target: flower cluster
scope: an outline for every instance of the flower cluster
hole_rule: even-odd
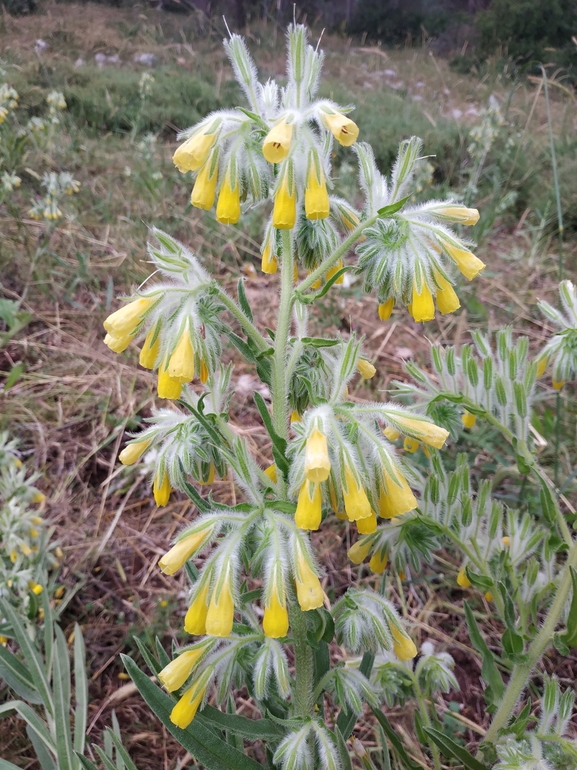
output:
[[[56,172],[45,173],[41,181],[41,185],[46,191],[43,197],[40,197],[34,201],[29,211],[29,216],[36,220],[45,219],[51,221],[56,221],[62,217],[63,213],[60,207],[63,196],[76,194],[80,188],[80,182],[67,172],[57,173]]]
[[[210,295],[212,280],[195,256],[179,242],[156,228],[153,233],[159,245],[148,244],[148,253],[157,271],[164,278],[146,290],[141,290],[129,303],[110,315],[104,322],[106,333],[105,342],[112,351],[119,353],[124,351],[135,338],[145,336],[138,361],[144,368],[158,370],[158,396],[162,398],[174,400],[180,397],[183,384],[191,382],[197,375],[204,384],[217,366],[221,354],[220,335],[222,329],[218,317],[220,307]]]
[[[5,121],[10,111],[15,109],[18,105],[19,95],[13,88],[4,83],[0,84],[0,124]]]
[[[48,95],[46,99],[49,109],[49,113],[50,122],[54,125],[59,125],[60,121],[60,113],[67,108],[67,104],[63,94],[59,91],[53,90]]]
[[[553,387],[558,390],[562,388],[565,382],[574,380],[577,375],[577,290],[571,281],[566,280],[559,283],[559,293],[563,310],[558,310],[545,301],[540,301],[538,306],[544,315],[558,327],[559,331],[550,338],[538,357],[537,364],[538,369],[537,376],[542,376],[551,362],[553,377]]]

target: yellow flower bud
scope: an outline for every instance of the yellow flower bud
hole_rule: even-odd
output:
[[[46,499],[46,495],[40,491],[36,490],[33,495],[32,500],[33,503],[38,504],[43,503]]]
[[[168,475],[166,472],[160,480],[158,473],[155,476],[153,484],[153,494],[157,506],[162,507],[166,506],[168,504],[170,496],[172,490]]]
[[[448,206],[439,208],[434,210],[433,213],[445,219],[465,225],[472,226],[476,225],[480,217],[478,210],[459,205],[450,205]]]
[[[288,174],[285,173],[283,180],[275,196],[273,211],[273,226],[278,229],[292,229],[296,221],[296,191],[293,184],[293,190],[289,189],[289,183]]]
[[[43,524],[43,518],[38,516],[31,517],[31,521],[34,525],[39,526]],[[32,500],[35,502],[42,502],[40,501]],[[45,497],[42,498],[45,499]]]
[[[379,501],[379,515],[384,518],[391,519],[415,509],[417,506],[417,501],[405,478],[397,468],[396,473],[396,482],[392,477],[384,468],[383,470],[383,487],[380,494]]]
[[[147,297],[142,297],[125,305],[107,317],[103,324],[104,328],[112,337],[119,338],[123,338],[132,334],[155,302],[157,298]]]
[[[465,589],[470,588],[472,584],[471,583],[467,576],[465,566],[462,566],[459,571],[456,580],[457,584],[461,587]]]
[[[348,551],[348,558],[353,564],[360,565],[367,557],[371,549],[371,543],[367,542],[363,539],[359,539]]]
[[[204,359],[201,359],[200,366],[200,370],[199,377],[202,384],[206,384],[209,378],[209,370],[206,363]]]
[[[343,268],[344,264],[342,259],[339,259],[335,265],[328,270],[325,277],[328,282],[337,272]],[[338,277],[334,283],[334,285],[342,285],[344,282],[344,273]]]
[[[206,687],[199,687],[197,683],[188,688],[177,703],[173,708],[170,715],[170,720],[177,726],[184,730],[188,727],[193,720],[205,694]]]
[[[369,379],[373,378],[376,373],[376,368],[367,359],[360,358],[357,363],[357,369],[361,375],[365,379]]]
[[[317,170],[314,162],[311,162],[305,192],[305,210],[306,218],[310,220],[316,220],[328,217],[330,212],[330,203],[323,171],[319,168],[317,177]]]
[[[210,601],[206,621],[206,634],[221,637],[228,637],[232,631],[234,619],[234,603],[232,594],[231,577],[228,572],[223,581],[219,591],[213,590]]]
[[[231,185],[230,177],[227,175],[221,187],[216,208],[216,217],[219,222],[225,224],[236,224],[240,217],[241,212],[240,205],[240,189],[238,179],[234,188]]]
[[[322,278],[318,278],[318,279],[314,281],[311,285],[311,288],[315,290],[321,288],[322,282]],[[310,271],[306,271],[309,277],[311,275],[313,271],[309,270]]]
[[[323,112],[322,116],[326,126],[340,144],[347,147],[354,144],[359,134],[359,128],[354,122],[345,116],[337,112],[330,114]]]
[[[509,536],[505,536],[502,538],[502,542],[505,547],[510,547],[511,541]]]
[[[262,254],[261,269],[263,273],[272,275],[278,271],[278,261],[276,256],[272,252],[271,244],[269,239],[263,250]]]
[[[204,635],[206,632],[206,620],[208,612],[208,602],[209,582],[207,579],[203,586],[197,592],[186,614],[184,624],[184,629],[188,634],[195,635]]]
[[[549,356],[542,356],[537,362],[537,379],[544,375],[548,365],[549,360]]]
[[[155,325],[148,333],[146,337],[139,356],[139,362],[142,367],[153,370],[156,366],[160,348],[160,333],[157,334],[158,329]]]
[[[178,379],[171,377],[167,368],[167,359],[165,359],[158,370],[158,384],[157,388],[159,397],[174,400],[180,398],[182,387],[182,382]]]
[[[331,464],[328,452],[328,446],[326,437],[322,432],[315,428],[306,441],[304,468],[306,477],[310,482],[323,482],[328,478],[331,468]]]
[[[174,546],[162,557],[158,563],[159,567],[164,574],[172,575],[184,566],[187,560],[198,550],[211,534],[213,528],[206,528],[199,532],[193,533],[176,542]]]
[[[399,431],[389,426],[384,429],[383,433],[389,441],[393,442],[399,439],[401,435]]]
[[[32,550],[29,545],[25,543],[20,543],[19,546],[21,552],[24,556],[28,557],[32,554]]]
[[[151,439],[130,443],[123,449],[118,458],[123,465],[128,466],[134,464],[141,457],[151,444]]]
[[[265,475],[274,483],[276,484],[278,480],[278,477],[276,464],[273,463],[266,468],[264,470]]]
[[[378,311],[379,319],[383,321],[389,320],[392,314],[393,308],[394,310],[395,301],[394,297],[391,297],[384,302],[378,305]]]
[[[403,413],[394,416],[395,421],[401,429],[414,434],[417,439],[437,449],[441,449],[449,435],[448,431],[432,423],[425,420],[420,420]]]
[[[218,175],[218,162],[207,161],[200,170],[197,176],[192,190],[190,199],[191,205],[202,210],[210,210],[214,205]]]
[[[382,574],[385,570],[388,564],[389,559],[388,554],[381,555],[378,551],[371,558],[369,562],[369,567],[374,573],[378,574]]]
[[[483,262],[467,249],[463,249],[443,240],[443,245],[450,256],[456,263],[458,268],[467,279],[471,280],[477,276],[486,266]]]
[[[215,473],[215,468],[214,463],[211,462],[209,468],[208,476],[205,480],[201,478],[196,481],[202,486],[209,486],[214,483]]]
[[[298,411],[294,410],[291,412],[290,421],[292,423],[297,422],[301,422],[302,418]]]
[[[158,673],[158,678],[162,685],[170,692],[180,689],[189,677],[196,664],[205,653],[207,647],[199,647],[194,649],[183,652]]]
[[[418,449],[420,445],[419,441],[413,438],[407,436],[404,440],[403,445],[404,450],[410,453],[415,453]]]
[[[298,553],[295,579],[297,591],[297,598],[300,606],[303,611],[307,611],[321,607],[324,601],[324,594],[318,577],[312,569],[305,558],[302,553]]]
[[[182,383],[191,382],[194,378],[195,371],[194,362],[194,350],[191,339],[187,322],[177,344],[169,358],[168,365],[168,373],[171,378],[177,380]]]
[[[553,379],[552,384],[554,389],[558,391],[562,389],[565,383],[565,381],[563,380],[556,381],[558,380]]]
[[[184,173],[188,171],[196,171],[204,164],[215,141],[217,136],[216,132],[210,133],[198,132],[192,136],[177,148],[173,156],[173,162],[180,172]]]
[[[472,414],[467,411],[466,410],[462,416],[461,415],[461,419],[463,426],[467,429],[471,429],[475,426],[476,422],[476,416]]]
[[[32,592],[36,595],[40,595],[44,589],[43,590],[43,586],[33,581],[29,581],[29,587]]]
[[[271,129],[265,138],[263,144],[263,154],[266,160],[270,163],[278,163],[284,160],[288,156],[292,139],[294,124],[288,123],[283,119]]]
[[[416,646],[410,637],[400,630],[393,624],[391,624],[390,628],[393,639],[393,648],[395,653],[400,660],[404,661],[413,659],[417,654],[417,650]]]
[[[289,628],[289,621],[287,608],[285,604],[281,602],[276,591],[272,591],[269,604],[265,608],[263,620],[263,629],[266,636],[270,638],[278,638],[286,636]]]
[[[414,283],[412,290],[412,302],[410,308],[411,315],[416,322],[426,322],[434,319],[435,315],[435,309],[432,294],[427,284],[423,283],[421,294],[418,292],[416,283]]]
[[[487,591],[484,595],[486,600],[491,603],[494,599],[493,594],[489,591]]]
[[[436,272],[435,274],[435,278],[437,285],[436,301],[439,311],[443,314],[453,313],[461,307],[459,299],[451,284],[443,276]]]
[[[371,534],[376,531],[377,527],[377,518],[375,513],[371,511],[371,515],[357,521],[356,524],[359,535]]]
[[[345,510],[350,521],[357,521],[371,516],[372,512],[371,506],[364,489],[357,481],[349,466],[345,466],[345,480],[346,488],[343,486],[343,495]]]
[[[127,349],[130,343],[133,339],[133,336],[128,335],[121,337],[117,337],[107,333],[104,338],[104,342],[112,351],[116,353],[120,353]]]
[[[320,525],[322,517],[322,496],[320,484],[305,480],[301,488],[298,499],[297,506],[295,513],[295,523],[298,528],[305,530],[317,530]]]

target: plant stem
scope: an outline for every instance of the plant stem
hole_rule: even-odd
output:
[[[413,672],[412,677],[415,694],[419,709],[424,725],[429,728],[433,726],[428,712],[426,703],[418,681],[418,672]],[[436,770],[441,770],[440,756],[438,747],[431,741],[430,746],[432,753],[435,769]]]
[[[271,346],[267,342],[256,327],[250,320],[236,302],[220,286],[216,285],[218,297],[228,310],[235,318],[239,323],[245,332],[255,343],[261,350],[265,350]]]
[[[513,670],[501,703],[493,719],[490,727],[483,742],[495,743],[500,729],[506,726],[534,668],[550,644],[558,622],[561,616],[571,589],[572,583],[570,567],[577,568],[577,542],[575,542],[569,552],[554,599],[540,630],[529,648],[525,661],[516,665]]]
[[[312,652],[307,639],[307,624],[305,614],[297,604],[290,603],[289,608],[289,617],[295,657],[295,674],[296,678],[294,692],[294,702],[295,716],[306,717],[313,715],[314,704],[313,695],[314,669]]]
[[[291,234],[289,230],[282,230],[281,292],[281,296],[274,346],[272,388],[272,402],[273,410],[272,419],[275,430],[283,439],[288,439],[287,390],[286,365],[287,359],[287,348],[293,299],[293,259]]]

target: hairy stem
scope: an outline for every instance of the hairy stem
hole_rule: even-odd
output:
[[[272,419],[275,430],[281,438],[288,439],[287,388],[286,366],[287,358],[287,348],[293,299],[293,260],[291,234],[289,230],[282,230],[281,293],[280,304],[274,346],[272,387],[272,402],[273,410]]]
[[[307,624],[305,614],[298,605],[290,603],[289,608],[289,615],[295,658],[295,674],[296,678],[294,692],[294,702],[295,716],[306,717],[313,715],[314,705],[313,693],[314,671],[314,666],[312,652],[307,639]]]
[[[418,706],[424,726],[430,728],[433,726],[428,711],[426,702],[419,684],[418,675],[415,671],[412,675],[413,685]],[[441,770],[440,754],[437,746],[431,740],[430,745],[432,753],[435,770]]]
[[[221,302],[239,323],[248,337],[252,339],[255,344],[263,351],[269,348],[269,344],[235,301],[220,286],[216,285],[218,296]]]

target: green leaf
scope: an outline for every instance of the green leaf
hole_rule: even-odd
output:
[[[80,626],[76,623],[74,629],[74,682],[75,694],[74,735],[73,747],[76,752],[83,753],[85,747],[88,703],[88,686],[85,662],[85,644]]]
[[[334,284],[347,272],[353,270],[357,266],[351,265],[346,265],[341,268],[327,280],[319,291],[313,295],[303,295],[306,299],[305,301],[309,304],[325,296]],[[299,297],[303,296],[299,291]]]
[[[285,477],[288,475],[289,465],[285,455],[287,444],[286,440],[278,435],[275,430],[270,415],[263,397],[257,392],[254,392],[253,397],[266,429],[272,441],[272,448],[273,456],[279,472]]]
[[[508,627],[503,634],[502,639],[503,648],[509,656],[520,655],[524,649],[524,644],[522,636],[518,632]]]
[[[187,729],[183,730],[174,725],[170,719],[170,714],[174,705],[174,700],[153,684],[128,655],[122,655],[124,665],[145,701],[168,730],[189,753],[207,770],[262,770],[261,765],[218,738],[215,733],[205,727],[203,723],[195,719]]]
[[[55,626],[55,638],[53,682],[56,743],[57,758],[59,767],[72,770],[79,765],[73,751],[70,718],[70,663],[68,649],[64,635],[59,626]]]
[[[127,769],[128,770],[138,770],[127,751],[123,744],[119,735],[109,728],[106,729],[110,733],[110,737],[114,744],[116,748],[117,752],[117,758],[119,754]]]
[[[78,759],[84,769],[85,770],[98,770],[97,766],[92,762],[85,757],[79,754],[77,754]]]
[[[331,731],[341,762],[341,766],[342,770],[353,770],[353,766],[351,760],[351,758],[342,734],[336,725],[334,731]]]
[[[45,724],[35,711],[27,704],[19,700],[12,700],[7,703],[0,705],[0,716],[10,713],[14,710],[19,716],[25,720],[27,724],[37,735],[49,751],[55,755],[56,751],[52,738]]]
[[[337,726],[345,740],[349,738],[354,728],[357,719],[355,713],[341,710],[337,720]],[[371,673],[374,661],[374,654],[365,651],[359,668],[360,672],[367,678],[369,678]]]
[[[492,703],[498,702],[502,697],[505,689],[501,675],[497,668],[493,654],[489,649],[479,630],[478,626],[468,602],[463,602],[470,638],[472,643],[477,650],[481,653],[482,659],[482,677],[491,689],[490,695]]]
[[[378,210],[379,217],[383,218],[391,216],[401,210],[407,201],[410,199],[411,195],[410,195],[392,204],[385,206]]]
[[[50,714],[54,715],[54,705],[42,659],[37,649],[35,648],[19,618],[10,604],[4,600],[0,600],[0,607],[3,615],[9,621],[16,639],[20,647],[32,679],[45,707]]]
[[[117,770],[113,762],[106,754],[100,746],[93,744],[96,751],[106,770]]]
[[[17,766],[10,762],[6,760],[0,758],[0,770],[21,770]]]
[[[541,506],[546,521],[550,524],[555,523],[557,515],[557,504],[554,498],[551,490],[546,483],[542,481],[539,493]]]
[[[371,709],[373,713],[383,730],[397,756],[407,770],[427,770],[423,766],[416,764],[409,756],[403,744],[387,718],[380,710],[375,709]]]
[[[322,338],[304,337],[300,340],[303,345],[315,348],[319,348],[332,347],[336,346],[340,344],[340,340],[329,340]]]
[[[147,647],[142,640],[135,636],[134,640],[149,669],[155,676],[161,671],[163,667],[160,663],[154,656]]]
[[[468,565],[466,568],[466,574],[470,581],[472,585],[476,588],[485,592],[489,590],[493,587],[494,583],[493,579],[489,577],[476,573],[475,574]]]
[[[572,598],[568,615],[567,626],[567,630],[564,642],[570,647],[577,647],[577,572],[573,567],[569,567],[572,583]]]
[[[246,295],[244,282],[244,278],[240,277],[237,284],[239,304],[244,313],[251,322],[253,321],[253,316],[251,308]]]
[[[35,687],[31,677],[30,673],[24,665],[11,651],[0,645],[0,676],[18,696],[33,704],[38,704],[42,703],[42,699]]]
[[[491,770],[487,766],[481,763],[466,750],[440,731],[430,728],[424,728],[427,733],[446,757],[459,760],[467,770]]]
[[[263,739],[278,741],[284,736],[285,732],[281,727],[276,725],[272,720],[266,719],[262,719],[254,720],[233,714],[228,714],[210,706],[207,706],[195,717],[209,726],[232,732],[252,741]]]
[[[42,770],[58,770],[54,759],[51,753],[49,752],[44,743],[33,729],[28,725],[26,725],[26,733],[33,747]]]
[[[514,605],[505,585],[502,581],[499,581],[497,586],[503,602],[504,608],[504,616],[505,622],[508,628],[514,630],[515,628],[515,614]]]
[[[11,387],[17,383],[25,369],[24,363],[20,362],[14,365],[10,370],[4,384],[4,392],[8,391]]]

